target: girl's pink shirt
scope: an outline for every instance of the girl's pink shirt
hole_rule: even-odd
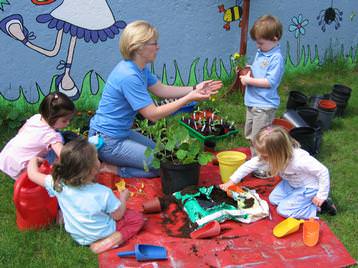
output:
[[[45,157],[48,153],[52,144],[64,142],[60,133],[56,131],[45,122],[41,120],[41,114],[36,114],[27,120],[23,127],[19,131],[16,136],[9,141],[0,153],[0,169],[11,177],[16,180],[18,176],[26,167],[29,160],[36,156]]]

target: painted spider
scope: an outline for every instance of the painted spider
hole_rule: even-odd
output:
[[[322,31],[325,32],[326,28],[326,24],[329,25],[333,22],[335,22],[335,27],[336,31],[340,26],[340,23],[342,20],[343,11],[339,10],[338,8],[334,8],[333,5],[333,0],[331,2],[331,6],[326,9],[321,10],[318,16],[317,15],[318,25],[321,26]]]

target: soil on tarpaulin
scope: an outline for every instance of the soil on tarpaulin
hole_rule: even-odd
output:
[[[160,199],[162,210],[163,219],[162,224],[164,229],[169,236],[179,237],[184,238],[189,238],[191,232],[195,230],[199,226],[195,223],[192,223],[185,212],[182,204],[172,195],[166,195]],[[197,197],[198,202],[202,205],[209,207],[218,205],[224,203],[237,207],[236,201],[231,198],[227,196],[226,192],[221,190],[219,187],[215,186],[210,196],[211,199],[208,203],[208,199],[203,195]],[[191,186],[184,188],[181,192],[182,195],[189,194],[194,194],[198,192],[199,186]]]

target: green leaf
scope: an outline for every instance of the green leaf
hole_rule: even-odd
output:
[[[165,146],[165,149],[169,151],[171,151],[175,148],[176,144],[176,141],[174,140],[169,140]]]
[[[183,150],[178,150],[176,154],[177,158],[180,160],[182,160],[187,156],[188,152]]]
[[[160,167],[160,160],[155,158],[154,158],[152,163],[152,167],[156,169],[159,169]]]
[[[147,148],[144,153],[145,157],[148,158],[152,155],[153,155],[153,151],[152,148],[148,147]]]
[[[143,165],[144,169],[145,172],[149,172],[149,168],[147,163],[144,159],[143,161]]]
[[[213,158],[212,154],[208,153],[201,153],[199,156],[198,161],[200,165],[205,165],[209,163],[212,159]]]
[[[13,110],[8,114],[7,118],[11,120],[15,120],[18,119],[19,115],[19,112],[17,110]]]
[[[9,128],[13,129],[17,129],[20,125],[22,123],[15,121],[9,121],[8,125],[9,127]]]

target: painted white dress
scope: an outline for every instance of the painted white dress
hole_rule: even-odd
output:
[[[69,33],[73,36],[77,36],[79,39],[83,38],[87,42],[91,41],[95,43],[99,40],[104,42],[108,38],[114,38],[115,35],[119,33],[119,30],[124,28],[127,24],[123,21],[116,21],[110,8],[106,0],[64,0],[59,6],[52,10],[50,14],[44,14],[40,15],[35,19],[40,23],[48,23],[48,27],[52,29],[53,28],[59,30],[63,29],[64,33]]]

